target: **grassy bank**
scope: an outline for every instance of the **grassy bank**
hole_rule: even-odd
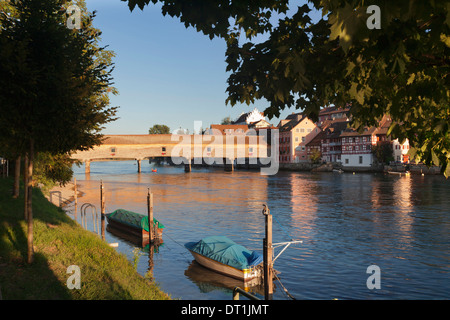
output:
[[[34,261],[31,265],[27,264],[27,229],[24,218],[23,189],[18,200],[11,197],[12,183],[11,179],[0,178],[0,291],[3,299],[79,299],[83,300],[94,299],[128,299],[139,300],[143,299],[156,300],[169,299],[168,295],[164,293],[151,281],[139,275],[124,255],[120,254],[104,242],[96,235],[82,228],[59,208],[48,202],[38,188],[33,191],[34,239]],[[81,289],[68,289],[66,283],[71,274],[67,274],[67,268],[71,265],[76,265],[80,268],[81,278]]]

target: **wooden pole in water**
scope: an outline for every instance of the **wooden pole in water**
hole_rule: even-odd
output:
[[[148,213],[149,234],[149,241],[151,244],[154,240],[153,223],[153,193],[150,193],[150,190],[148,189],[147,201]]]
[[[76,178],[74,178],[74,201],[76,207],[77,205],[77,187]]]
[[[100,190],[101,200],[101,232],[102,240],[105,240],[105,200],[104,189],[102,179],[101,182]]]
[[[264,248],[263,252],[264,276],[264,295],[266,300],[272,300],[273,294],[273,276],[272,259],[273,255],[272,238],[272,217],[269,209],[267,205],[264,205],[263,214],[265,217],[265,234],[266,236],[263,241],[263,246]]]

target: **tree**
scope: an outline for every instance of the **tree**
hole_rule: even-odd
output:
[[[223,118],[221,122],[221,125],[227,125],[232,123],[230,116]]]
[[[191,26],[211,37],[222,37],[227,43],[226,60],[229,74],[227,104],[252,103],[259,99],[266,99],[271,105],[264,111],[269,117],[278,116],[283,108],[292,107],[304,110],[305,114],[315,121],[321,107],[334,104],[340,106],[349,103],[353,127],[360,130],[367,126],[376,125],[386,113],[394,120],[388,132],[395,139],[409,139],[412,156],[428,165],[441,165],[446,177],[450,172],[450,102],[450,7],[447,1],[422,1],[408,0],[379,2],[359,0],[309,0],[307,4],[298,7],[290,6],[287,0],[248,1],[244,0],[214,0],[208,1],[152,0],[153,3],[162,2],[162,14],[179,17],[186,27]],[[149,0],[126,0],[131,10],[137,5],[142,10]],[[318,11],[321,16],[317,21],[312,21],[313,11]],[[255,37],[264,33],[268,35],[267,40],[259,41]],[[277,25],[273,23],[272,15],[278,15]]]
[[[55,183],[66,184],[72,177],[73,172],[69,167],[71,163],[67,158],[67,154],[55,154],[45,153],[38,158],[37,167],[33,168],[40,171],[35,180],[41,183],[40,179],[45,180],[50,180]],[[91,36],[93,41],[89,45],[89,49],[94,50],[94,54],[96,63],[101,63],[108,65],[112,65],[112,58],[116,55],[113,51],[100,48],[99,43],[101,33],[99,29],[94,28],[91,22],[91,15],[87,10],[85,0],[75,0],[62,3],[64,9],[74,5],[80,10],[80,17],[84,22],[85,33]],[[21,158],[19,150],[23,149],[23,147],[17,147],[18,143],[20,145],[24,143],[24,139],[18,139],[15,143],[11,143],[10,139],[6,139],[3,143],[0,137],[0,150],[3,156],[5,156],[9,159],[16,159],[15,164],[15,171],[13,191],[13,197],[17,198],[19,195],[19,186]],[[18,19],[18,13],[15,7],[8,1],[0,1],[0,14]],[[109,94],[118,94],[117,89],[110,84],[103,93],[91,98],[99,101],[97,104],[103,103],[105,105],[109,105]],[[44,172],[48,173],[53,172],[56,165],[60,168],[67,167],[64,174],[52,174],[48,177]],[[107,73],[106,69],[103,73]],[[70,173],[70,176],[66,175]]]
[[[158,124],[153,125],[149,130],[149,134],[168,134],[170,133],[170,129],[168,126],[159,124]]]
[[[394,160],[393,148],[391,143],[389,142],[385,142],[387,143],[381,143],[372,146],[372,152],[375,157],[379,163],[386,164],[390,163],[389,162]]]
[[[322,157],[322,155],[320,151],[316,149],[313,149],[313,150],[310,156],[310,159],[313,164],[317,164],[321,162],[320,161]]]
[[[38,182],[43,184],[47,187],[51,187],[56,184],[64,185],[71,181],[73,176],[73,172],[72,168],[74,163],[78,161],[71,159],[70,155],[66,153],[62,154],[53,154],[46,152],[41,152],[36,155],[35,160],[33,171],[34,175],[33,179]]]
[[[11,3],[17,15],[0,14],[0,21],[0,107],[0,148],[7,152],[13,149],[20,155],[27,155],[28,163],[25,176],[26,193],[25,202],[26,217],[28,221],[28,263],[33,262],[33,222],[31,194],[34,156],[39,152],[48,152],[52,154],[64,154],[79,150],[86,150],[101,143],[102,136],[100,132],[103,124],[114,120],[116,109],[108,106],[109,101],[106,96],[111,83],[112,65],[95,59],[104,48],[95,48],[95,44],[100,34],[91,28],[93,15],[83,19],[81,29],[70,29],[66,27],[67,17],[65,9],[69,1],[61,0],[18,0]]]

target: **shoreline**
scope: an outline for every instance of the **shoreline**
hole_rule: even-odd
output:
[[[45,196],[49,202],[62,208],[66,207],[69,204],[75,201],[75,183],[72,181],[63,186],[57,185],[53,187],[49,190],[48,195]],[[81,184],[77,182],[77,198],[83,197],[84,192],[80,191]]]

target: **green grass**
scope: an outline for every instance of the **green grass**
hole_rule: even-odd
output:
[[[12,199],[11,192],[13,183],[11,179],[0,178],[0,288],[3,299],[14,299],[19,300],[26,299],[99,300],[124,299],[137,300],[160,300],[171,299],[168,295],[161,291],[154,282],[139,275],[124,255],[119,253],[93,233],[85,230],[69,217],[59,208],[48,202],[39,189],[35,188],[33,192],[34,242],[34,261],[31,265],[27,263],[27,226],[24,218],[23,189],[18,199]],[[68,289],[66,283],[71,274],[67,274],[67,268],[71,265],[77,265],[81,272],[81,289]]]

